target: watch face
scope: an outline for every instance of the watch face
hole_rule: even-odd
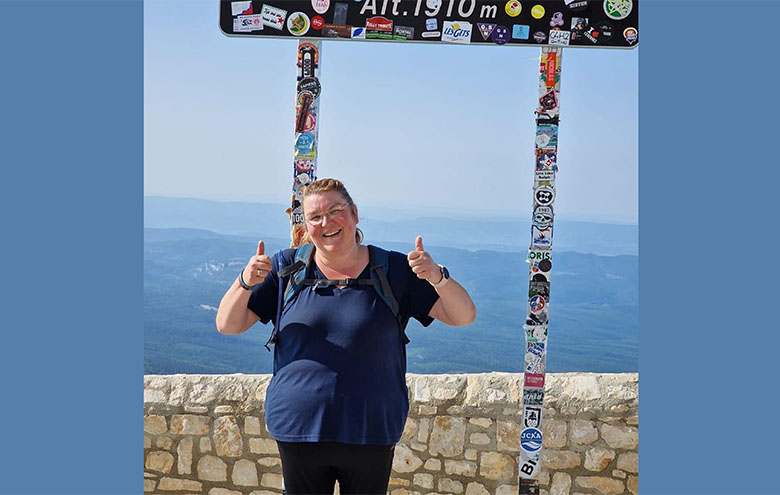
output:
[[[442,271],[444,279],[448,279],[451,277],[447,268],[442,266]]]

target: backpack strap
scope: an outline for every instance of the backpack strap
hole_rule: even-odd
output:
[[[304,287],[301,283],[305,278],[310,260],[313,252],[313,244],[304,244],[296,249],[293,263],[287,267],[283,266],[282,255],[282,250],[280,250],[277,256],[278,271],[277,271],[279,291],[277,297],[277,309],[274,327],[270,336],[265,345],[266,349],[270,352],[269,346],[276,343],[279,330],[279,325],[282,311],[286,304]],[[287,282],[288,275],[291,280]]]
[[[374,245],[369,245],[369,255],[370,277],[380,282],[374,288],[380,297],[391,310],[399,324],[405,344],[410,342],[404,331],[407,321],[404,321],[400,313],[400,306],[392,291],[387,275],[389,266],[389,255],[387,251]]]

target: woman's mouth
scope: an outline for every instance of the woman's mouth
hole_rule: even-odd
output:
[[[330,238],[337,235],[338,234],[343,230],[341,229],[331,233],[323,233],[323,237],[328,238]]]

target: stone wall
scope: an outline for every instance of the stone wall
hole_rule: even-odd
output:
[[[275,442],[264,427],[264,397],[271,375],[236,375],[148,375],[144,377],[144,492],[157,494],[270,495],[281,493],[281,464]],[[390,495],[513,495],[517,494],[518,456],[522,402],[523,375],[510,373],[445,375],[406,375],[411,400],[410,412],[402,438],[396,448],[389,490]],[[543,495],[608,494],[638,494],[638,374],[546,374],[541,485]]]

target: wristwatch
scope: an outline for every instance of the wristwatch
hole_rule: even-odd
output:
[[[438,289],[439,288],[443,287],[449,280],[450,279],[450,275],[448,269],[442,265],[437,265],[440,267],[442,275],[442,279],[437,283],[435,284],[429,281],[433,287]]]

